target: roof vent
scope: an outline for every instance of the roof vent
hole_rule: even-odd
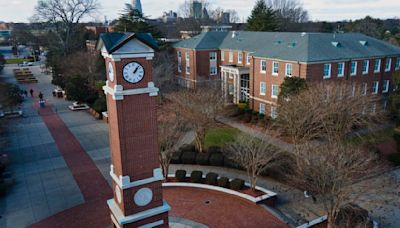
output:
[[[282,43],[282,41],[278,40],[274,42],[276,46],[277,45],[278,45]]]
[[[235,38],[240,35],[239,34],[237,31],[233,31],[232,34],[232,38]]]
[[[361,45],[366,46],[368,45],[368,42],[366,41],[359,41]]]
[[[296,44],[298,43],[294,42],[290,42],[289,44],[288,42],[288,47],[292,48],[296,47]]]
[[[306,32],[302,32],[301,35],[303,37],[308,34]]]
[[[341,44],[338,42],[334,42],[336,41],[330,43],[335,47],[341,47]]]

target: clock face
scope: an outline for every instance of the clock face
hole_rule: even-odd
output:
[[[113,82],[115,77],[114,72],[114,68],[112,63],[110,62],[109,61],[108,68],[108,74],[110,81],[111,81]]]
[[[123,70],[123,75],[124,79],[130,83],[136,83],[140,82],[143,78],[145,74],[145,70],[144,70],[143,66],[136,62],[133,62],[126,64]]]

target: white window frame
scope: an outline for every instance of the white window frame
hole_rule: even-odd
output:
[[[185,53],[186,66],[185,70],[186,74],[190,74],[190,53],[188,52]]]
[[[379,73],[381,70],[381,61],[383,60],[379,59],[375,59],[374,68],[374,73]],[[378,64],[378,65],[375,64],[379,63]],[[377,66],[379,67],[376,67]]]
[[[372,88],[372,94],[378,94],[379,90],[379,81],[373,81]]]
[[[218,68],[215,66],[210,66],[210,75],[217,75],[218,73]],[[215,68],[215,72],[214,70]]]
[[[274,76],[278,76],[279,74],[279,62],[275,61],[273,61],[272,64],[272,75]]]
[[[210,62],[216,62],[217,60],[217,52],[210,52],[209,54],[209,58]]]
[[[345,63],[343,62],[339,63],[338,64],[338,75],[336,76],[340,77],[344,77],[345,69]],[[342,72],[339,71],[340,67],[339,69],[339,66],[342,66]]]
[[[261,73],[265,74],[266,72],[267,65],[267,61],[265,60],[260,60],[260,73]],[[266,67],[265,68],[265,69],[262,68]]]
[[[357,75],[357,68],[358,62],[356,61],[351,61],[350,66],[350,72],[351,70],[350,75],[353,76]],[[355,63],[354,68],[354,72],[352,72],[353,63]]]
[[[324,64],[323,69],[323,78],[325,79],[329,79],[331,76],[331,64]],[[325,72],[326,74],[325,69],[326,67],[330,68],[328,69],[328,73],[326,76]]]
[[[293,64],[289,63],[286,63],[285,70],[285,76],[288,77],[292,77],[293,75]],[[289,72],[289,68],[290,70],[290,75]]]
[[[243,53],[239,51],[238,52],[238,63],[242,63],[243,61]]]
[[[362,83],[362,95],[366,96],[367,94],[367,89],[368,83],[364,83],[366,82]]]
[[[246,58],[246,65],[250,65],[251,63],[251,57],[249,53],[247,53]]]
[[[265,114],[266,109],[266,105],[263,103],[259,103],[259,113],[261,114]]]
[[[384,80],[383,83],[382,93],[388,93],[389,91],[390,84],[390,80]]]
[[[177,51],[178,65],[178,72],[181,73],[182,71],[182,55],[180,51]]]
[[[271,92],[271,98],[277,98],[279,94],[279,86],[277,85],[272,84],[271,89],[272,87]],[[278,89],[277,90],[276,92],[278,93],[276,95],[274,95],[274,88]]]
[[[363,75],[367,75],[369,71],[369,60],[363,60],[363,67],[362,71]],[[364,72],[364,65],[366,62],[366,68]]]
[[[392,62],[392,58],[387,58],[385,62],[385,72],[389,72],[391,69]]]
[[[270,116],[272,119],[276,119],[278,117],[277,108],[276,106],[271,106],[271,111]]]
[[[222,49],[221,54],[221,61],[224,61],[225,57],[225,53]]]
[[[233,63],[233,58],[234,60],[233,56],[234,57],[233,51],[230,51],[229,54],[229,62],[232,63]]]
[[[397,57],[395,68],[395,70],[400,70],[400,57]]]
[[[261,96],[265,96],[266,94],[266,82],[261,81],[260,84],[260,94]]]

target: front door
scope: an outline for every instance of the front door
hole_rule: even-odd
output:
[[[249,74],[244,74],[240,76],[240,101],[243,102],[248,102],[250,93],[250,89],[249,87],[250,83]]]

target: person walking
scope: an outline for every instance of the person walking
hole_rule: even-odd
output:
[[[34,96],[34,92],[33,89],[29,89],[31,90],[29,91],[32,98]]]
[[[38,96],[41,102],[42,100],[43,102],[43,94],[40,92]]]
[[[23,92],[26,99],[28,96],[28,91],[24,90],[24,92]]]

